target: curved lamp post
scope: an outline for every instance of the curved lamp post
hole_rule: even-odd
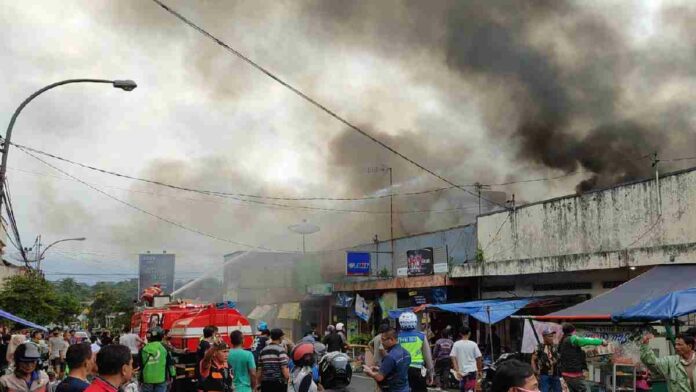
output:
[[[40,271],[41,263],[41,262],[44,258],[45,253],[53,246],[59,243],[69,241],[84,241],[87,239],[84,237],[81,237],[77,238],[72,238],[62,239],[54,242],[45,247],[43,251],[40,252],[37,260],[37,270]]]
[[[138,86],[133,80],[115,80],[93,79],[68,79],[48,85],[37,91],[22,102],[15,111],[11,119],[3,141],[2,154],[2,162],[0,168],[0,212],[2,209],[2,201],[4,193],[4,187],[9,149],[11,140],[12,130],[18,116],[27,104],[39,95],[48,90],[62,85],[74,83],[102,83],[111,84],[114,88],[118,88],[127,91],[131,91]]]

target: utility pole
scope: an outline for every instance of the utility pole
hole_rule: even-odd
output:
[[[661,204],[661,192],[659,180],[659,169],[658,165],[660,161],[658,158],[658,156],[657,152],[654,152],[652,156],[652,165],[655,169],[656,189],[658,209],[658,214],[661,215],[662,213]]]
[[[389,179],[390,205],[390,249],[392,253],[391,258],[391,272],[392,276],[396,276],[394,254],[395,256],[394,243],[394,230],[393,207],[393,196],[394,198],[393,183],[392,169],[393,168],[389,167]]]
[[[375,265],[378,271],[377,272],[378,275],[380,271],[379,270],[379,241],[378,234],[375,234],[373,240],[375,247],[376,253],[375,251],[376,256]]]
[[[485,185],[478,182],[477,182],[473,185],[476,187],[478,196],[478,215],[481,215],[482,211],[481,207],[482,193],[482,189],[490,189],[490,185]]]
[[[393,200],[394,196],[393,183],[393,171],[391,167],[378,166],[380,167],[372,167],[368,168],[368,173],[372,173],[383,172],[388,171],[389,177],[389,184],[390,206],[390,248],[392,256],[391,263],[391,272],[392,276],[396,276],[394,254],[394,219]]]

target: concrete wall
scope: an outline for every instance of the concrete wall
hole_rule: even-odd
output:
[[[572,272],[509,276],[499,276],[483,277],[482,282],[481,297],[485,299],[490,298],[523,297],[554,296],[563,296],[581,294],[589,294],[592,298],[611,289],[613,283],[625,282],[639,275],[643,270],[631,270],[623,268],[610,270],[580,271]],[[570,287],[569,282],[585,284],[592,284],[589,288]],[[494,289],[509,286],[514,289],[510,291],[499,291]],[[539,284],[547,285],[547,287],[539,288]]]
[[[0,286],[4,285],[3,284],[4,279],[13,276],[23,273],[23,269],[19,267],[13,266],[9,266],[0,261]]]
[[[696,170],[691,170],[665,176],[659,180],[659,191],[655,180],[644,181],[586,194],[549,200],[517,208],[514,212],[502,212],[478,217],[478,243],[483,252],[484,262],[455,267],[452,276],[508,275],[546,272],[617,268],[633,265],[651,265],[669,262],[696,262]]]

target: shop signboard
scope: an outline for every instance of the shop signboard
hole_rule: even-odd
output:
[[[415,250],[410,250],[406,252],[407,258],[407,276],[418,276],[433,275],[433,247],[429,247]]]
[[[346,257],[346,276],[369,276],[370,273],[371,255],[369,252],[347,252]]]
[[[411,290],[408,292],[411,302],[413,306],[417,306],[425,304],[441,304],[447,302],[447,291],[446,287],[435,287],[431,288],[424,288]]]
[[[322,283],[320,284],[316,284],[307,286],[307,290],[308,294],[315,296],[331,296],[333,291],[333,283]]]

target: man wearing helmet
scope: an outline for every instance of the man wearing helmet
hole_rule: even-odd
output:
[[[148,330],[148,343],[139,351],[139,359],[142,366],[142,370],[140,374],[142,381],[142,392],[166,392],[168,384],[174,374],[175,376],[174,362],[169,352],[161,342],[165,332],[159,327],[155,327]]]
[[[13,355],[15,366],[14,373],[0,377],[0,391],[5,392],[46,392],[49,381],[48,375],[43,371],[36,369],[40,358],[40,353],[38,348],[35,343],[27,342],[18,346]]]
[[[427,392],[427,385],[433,381],[433,364],[430,346],[424,333],[416,330],[418,323],[417,316],[412,312],[404,312],[399,317],[399,323],[401,330],[398,337],[399,343],[410,355],[411,361],[408,373],[409,384],[412,392]]]
[[[303,342],[294,347],[291,355],[294,366],[290,376],[289,382],[294,392],[316,392],[319,390],[315,380],[318,373],[318,368],[315,372],[315,363],[316,357],[314,344],[310,342]]]

